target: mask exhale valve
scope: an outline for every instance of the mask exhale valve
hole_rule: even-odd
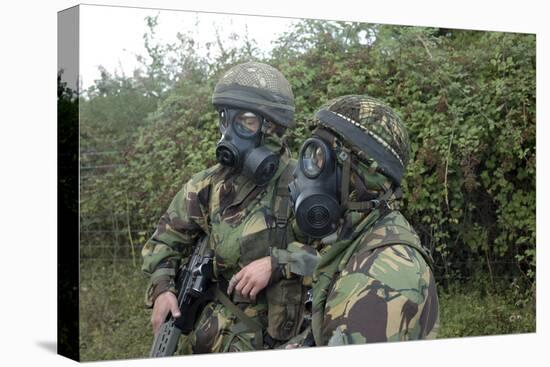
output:
[[[225,166],[231,167],[235,167],[239,165],[238,159],[239,155],[238,151],[231,145],[225,143],[227,142],[220,142],[216,149],[216,155],[217,161],[221,164]]]

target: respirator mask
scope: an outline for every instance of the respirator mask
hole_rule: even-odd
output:
[[[279,155],[273,152],[263,145],[264,133],[268,123],[261,115],[250,111],[238,109],[224,108],[219,111],[220,121],[219,121],[222,137],[216,147],[216,157],[219,163],[225,166],[229,167],[251,179],[259,186],[264,186],[272,179],[278,169],[279,161]]]
[[[300,151],[299,160],[294,173],[294,180],[289,185],[290,197],[293,204],[294,212],[297,223],[301,230],[307,235],[314,238],[323,238],[336,230],[342,213],[342,208],[339,201],[340,195],[341,170],[337,164],[337,158],[332,148],[324,141],[315,136],[305,141]]]
[[[381,191],[382,183],[386,181],[386,177],[374,172],[368,176],[358,173],[357,163],[352,163],[351,150],[338,143],[334,136],[319,128],[312,137],[306,140],[302,145],[297,166],[294,172],[294,179],[289,185],[290,198],[292,202],[296,222],[302,232],[312,238],[324,238],[337,230],[342,216],[346,210],[359,211],[369,211],[382,205],[387,206],[387,201],[393,193],[393,188],[384,189],[383,193],[377,192],[370,193],[367,187],[375,187]],[[350,186],[354,186],[355,194],[350,197]],[[364,179],[370,177],[372,182],[368,183]],[[332,144],[326,143],[331,140]]]

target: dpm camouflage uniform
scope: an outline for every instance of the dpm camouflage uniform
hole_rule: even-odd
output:
[[[408,161],[409,141],[407,131],[397,115],[387,106],[372,97],[352,95],[340,97],[328,102],[316,114],[317,129],[312,134],[330,145],[341,167],[349,161],[347,153],[351,152],[352,171],[349,175],[349,184],[346,188],[347,180],[341,173],[341,192],[349,195],[341,194],[340,202],[344,211],[337,231],[317,241],[316,248],[319,254],[314,269],[310,268],[304,273],[313,273],[312,329],[291,340],[288,344],[312,345],[312,335],[315,345],[334,345],[435,338],[438,328],[439,313],[435,279],[430,267],[432,260],[414,230],[398,210],[402,194],[400,184]],[[290,258],[310,257],[296,246],[288,246],[298,250]]]
[[[300,274],[313,275],[313,311],[311,327],[287,343],[306,347],[313,339],[316,346],[329,345],[358,344],[375,342],[423,339],[435,339],[439,325],[439,313],[435,279],[430,268],[431,257],[421,245],[418,236],[399,211],[393,210],[381,218],[380,211],[376,210],[365,216],[358,213],[349,213],[345,220],[347,228],[354,228],[344,236],[332,243],[317,243],[318,257],[311,256],[312,247],[294,242],[288,245],[290,253],[287,266]]]
[[[313,326],[315,340],[320,345],[334,345],[435,338],[438,327],[438,299],[435,287],[435,280],[428,264],[430,257],[420,244],[419,238],[403,216],[397,211],[393,211],[378,220],[379,211],[377,210],[360,221],[348,240],[344,239],[326,247],[321,251],[321,259],[314,276]]]
[[[276,220],[273,209],[280,198],[277,194],[278,181],[288,166],[293,165],[287,151],[281,155],[278,171],[267,186],[259,187],[242,175],[232,174],[227,168],[217,165],[195,175],[173,199],[167,211],[160,220],[156,232],[143,248],[142,255],[144,260],[142,270],[151,277],[146,299],[147,306],[152,307],[155,298],[166,289],[175,293],[173,278],[177,267],[183,255],[188,255],[200,235],[206,232],[209,236],[209,246],[215,253],[214,267],[215,277],[219,287],[224,290],[231,277],[253,260],[270,255],[271,248],[284,247],[277,250],[282,254],[286,252],[284,243],[275,243]],[[301,323],[305,293],[300,280],[291,274],[281,274],[280,279],[275,278],[265,291],[260,292],[255,302],[241,297],[234,291],[232,300],[244,313],[271,333],[274,339],[287,339],[296,334]],[[238,320],[235,315],[216,299],[207,304],[195,323],[195,329],[188,337],[180,353],[202,353],[251,350],[259,348],[253,343],[254,333]],[[269,323],[270,318],[275,318],[282,313],[288,316],[285,330],[272,330],[267,327],[278,328]],[[282,305],[277,305],[277,295],[270,295],[282,287],[286,291]],[[274,254],[271,262],[279,268],[285,267],[285,259],[278,260]],[[288,240],[293,240],[293,233],[289,225],[286,235]]]

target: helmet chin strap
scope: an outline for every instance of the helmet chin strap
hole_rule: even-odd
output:
[[[368,211],[377,208],[381,205],[388,207],[387,202],[394,192],[398,195],[402,196],[400,187],[395,190],[392,187],[385,191],[383,195],[379,198],[367,201],[349,201],[349,189],[351,177],[351,150],[343,146],[341,151],[338,156],[342,163],[341,193],[341,199],[340,201],[343,208],[353,211]]]
[[[388,206],[387,201],[392,195],[395,192],[390,188],[378,199],[374,199],[369,201],[365,201],[355,202],[347,201],[344,207],[349,210],[356,211],[365,211],[374,209],[379,207],[382,205]]]

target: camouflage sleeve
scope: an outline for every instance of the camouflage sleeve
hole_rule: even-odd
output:
[[[196,175],[175,195],[166,212],[160,219],[153,235],[146,243],[141,252],[143,260],[142,271],[151,278],[146,293],[145,304],[151,308],[155,299],[159,294],[167,290],[175,292],[173,280],[181,258],[190,254],[195,243],[200,234],[207,231],[208,204],[211,170],[206,170]]]
[[[295,275],[306,277],[311,277],[316,266],[319,260],[318,254],[314,247],[312,246],[295,241],[289,243],[286,249],[272,248],[271,250],[272,262],[282,269],[282,276],[288,279]]]
[[[437,332],[439,316],[438,301],[433,274],[421,255],[413,248],[403,245],[394,245],[357,253],[352,257],[336,281],[327,299],[323,327],[323,334],[329,345],[347,344],[435,338]]]

